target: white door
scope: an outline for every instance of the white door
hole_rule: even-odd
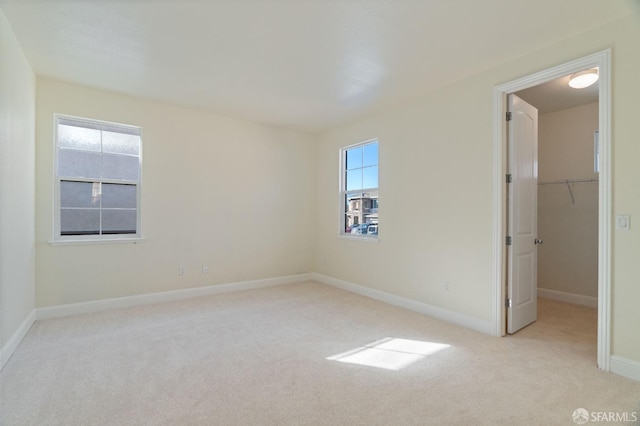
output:
[[[508,96],[508,110],[510,114],[508,126],[508,166],[511,183],[508,184],[507,271],[507,330],[511,335],[537,319],[537,247],[540,242],[537,238],[537,192],[538,174],[537,170],[538,134],[538,110],[513,94]]]

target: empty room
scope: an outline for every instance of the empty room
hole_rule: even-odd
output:
[[[635,0],[487,1],[397,0],[211,0],[0,0],[0,425],[387,425],[640,423],[640,238],[635,225],[640,179],[640,2]]]

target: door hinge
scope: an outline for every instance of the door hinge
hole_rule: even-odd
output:
[[[506,174],[506,183],[512,183],[513,179],[512,174],[508,173],[510,174]]]
[[[511,244],[512,246],[512,238],[511,236],[507,236],[506,239],[506,245],[510,246]]]
[[[506,121],[511,121],[512,119],[512,112],[508,111],[510,112],[506,112]]]
[[[512,303],[511,299],[507,298],[505,300],[505,307],[508,308],[512,308]]]

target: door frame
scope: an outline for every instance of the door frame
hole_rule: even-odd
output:
[[[492,327],[494,336],[504,336],[506,332],[506,251],[505,244],[507,224],[506,205],[506,187],[505,178],[507,171],[507,123],[505,118],[507,110],[507,95],[589,68],[599,67],[599,113],[600,149],[598,243],[598,321],[597,344],[597,364],[600,369],[610,372],[611,342],[611,223],[611,176],[612,172],[611,151],[611,50],[607,49],[494,87],[493,95],[494,137],[494,163],[493,260],[493,310]]]

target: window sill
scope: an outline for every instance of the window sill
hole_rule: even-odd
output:
[[[340,234],[339,233],[338,238],[344,240],[351,240],[364,242],[373,243],[379,243],[379,237],[371,237],[357,236],[357,234],[353,235],[349,234]]]
[[[69,239],[48,241],[49,245],[53,246],[74,245],[90,245],[113,244],[139,244],[145,242],[147,238],[115,238],[113,239],[79,239],[75,240]]]

